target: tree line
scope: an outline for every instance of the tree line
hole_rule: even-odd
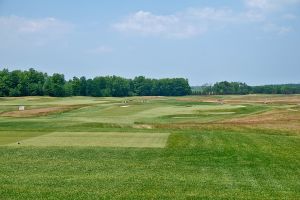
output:
[[[223,82],[218,82],[212,85],[208,85],[208,84],[202,86],[198,86],[192,87],[192,94],[195,95],[231,95],[238,94],[242,95],[251,94],[300,94],[300,84],[284,84],[270,85],[254,86],[250,86],[245,83],[238,82],[234,82],[222,81]]]
[[[46,73],[40,72],[32,68],[28,70],[16,70],[10,71],[7,69],[0,70],[0,96],[4,97],[9,96],[13,97],[22,96],[41,96],[45,95],[57,97],[72,96],[84,96],[107,97],[111,96],[115,97],[134,96],[182,96],[191,94],[191,87],[190,87],[187,79],[181,78],[174,78],[152,79],[141,76],[136,77],[133,79],[124,78],[117,76],[99,76],[89,79],[83,76],[79,78],[74,76],[73,79],[66,80],[64,74],[55,73],[51,76]]]

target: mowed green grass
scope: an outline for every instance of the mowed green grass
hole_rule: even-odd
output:
[[[163,97],[150,99],[134,97],[130,98],[91,98],[87,97],[59,98],[29,97],[31,98],[0,98],[2,113],[16,109],[16,105],[22,104],[29,108],[64,105],[83,105],[67,112],[53,113],[48,115],[27,117],[0,117],[0,199],[300,199],[300,137],[298,127],[299,107],[297,103],[283,103],[270,104],[242,102],[221,105],[217,103],[193,101],[194,99],[203,101],[207,97],[189,97],[191,101],[182,101],[176,97],[172,98]],[[222,124],[223,120],[250,117],[277,110],[285,113],[286,120],[282,117],[272,125],[268,117],[265,124]],[[275,128],[281,124],[290,124],[293,129],[289,130]],[[271,98],[274,96],[260,97],[252,97],[248,99],[262,98]],[[122,107],[124,100],[128,101],[127,107]],[[235,99],[240,97],[222,97],[221,98]],[[300,96],[290,96],[295,100]],[[247,99],[245,95],[240,99]]]
[[[164,148],[168,139],[169,133],[137,133],[131,132],[127,133],[117,132],[56,132],[44,135],[20,140],[17,142],[6,144],[9,146],[26,146],[41,147],[56,146],[60,147],[69,146],[80,146],[117,147],[136,147],[140,148],[144,147],[159,148]]]

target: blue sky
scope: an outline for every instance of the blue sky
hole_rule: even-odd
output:
[[[195,0],[152,0],[68,1],[0,0],[0,68],[17,69],[27,69],[31,67],[51,74],[55,72],[64,73],[69,78],[82,75],[89,77],[108,75],[117,75],[130,78],[140,75],[153,78],[174,77],[187,77],[192,85],[198,85],[225,80],[232,81],[241,81],[252,85],[276,83],[300,83],[300,0],[233,0],[229,1]]]

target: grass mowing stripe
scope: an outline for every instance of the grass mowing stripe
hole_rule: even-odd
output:
[[[113,147],[135,147],[142,148],[146,147],[155,148],[164,148],[166,144],[168,139],[169,133],[136,133],[114,132],[55,132],[49,134],[23,140],[19,143],[13,142],[15,143],[8,144],[8,146],[37,146],[41,147],[54,146],[90,146]]]

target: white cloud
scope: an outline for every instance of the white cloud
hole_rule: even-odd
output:
[[[113,52],[113,48],[109,46],[108,46],[103,45],[99,46],[95,48],[88,50],[88,53],[95,54],[104,54]]]
[[[178,15],[155,15],[150,12],[140,11],[135,13],[128,16],[120,22],[113,25],[114,28],[121,32],[136,33],[143,35],[162,36],[169,37],[182,38],[189,37],[200,34],[200,33],[205,31],[205,27],[197,27],[192,24],[187,23]]]
[[[225,21],[235,21],[236,19],[235,15],[231,9],[227,8],[222,8],[218,9],[210,7],[207,7],[203,8],[190,8],[186,11],[184,15],[188,18],[192,18],[196,20],[218,21],[224,22]]]
[[[262,10],[267,11],[273,11],[278,9],[282,9],[287,6],[290,6],[295,4],[300,3],[300,0],[245,0],[245,2],[248,7]]]
[[[263,28],[263,31],[268,32],[273,32],[279,35],[282,35],[288,33],[292,31],[292,28],[290,27],[282,26],[272,23],[267,23],[269,24],[265,24]]]
[[[267,0],[246,0],[246,5],[253,8],[266,9],[270,9],[270,7],[274,6],[271,4],[273,3],[271,3]]]
[[[47,18],[42,18],[32,19],[16,16],[0,16],[0,39],[6,39],[13,40],[16,42],[26,42],[31,43],[38,46],[43,45],[49,42],[60,38],[70,31],[73,27],[73,25],[69,23],[51,17]]]
[[[282,18],[288,20],[293,20],[297,18],[297,16],[293,14],[288,13],[283,15],[282,14]]]
[[[219,27],[233,23],[241,23],[261,20],[262,16],[257,13],[253,12],[241,13],[236,13],[228,8],[216,8],[207,7],[203,8],[190,8],[184,11],[173,14],[167,15],[156,15],[150,12],[143,11],[139,11],[126,17],[119,22],[113,25],[114,28],[120,32],[122,32],[147,36],[161,36],[169,38],[189,38],[195,36],[200,35],[208,31],[209,29]]]
[[[270,33],[274,33],[279,35],[283,35],[292,31],[293,29],[292,27],[284,25],[279,25],[273,22],[277,20],[273,17],[289,20],[296,19],[296,15],[289,13],[282,15],[282,11],[286,11],[293,6],[298,6],[300,2],[300,0],[245,0],[246,4],[248,8],[248,12],[255,12],[260,13],[266,19],[261,21],[265,24],[262,24],[262,30],[265,32]],[[267,22],[270,21],[272,22]]]
[[[169,38],[188,38],[200,35],[211,30],[219,30],[225,27],[236,25],[241,25],[251,23],[255,23],[259,26],[263,25],[268,21],[273,21],[275,16],[280,14],[276,10],[290,5],[294,5],[300,2],[300,0],[245,0],[245,8],[241,11],[236,11],[226,7],[220,8],[209,7],[199,8],[190,8],[181,12],[165,15],[158,15],[145,11],[139,11],[125,17],[120,21],[114,24],[113,23],[113,28],[120,32],[137,35],[150,36],[159,36]],[[290,31],[290,28],[285,27],[279,28],[277,27],[279,33],[286,33]],[[290,14],[283,17],[286,19],[295,19],[294,15]],[[276,16],[282,18],[281,16]]]
[[[253,10],[248,10],[242,13],[241,14],[240,18],[244,20],[244,21],[255,22],[259,22],[264,21],[266,17],[263,13]]]
[[[71,24],[64,22],[61,21],[55,18],[50,17],[48,18],[35,19],[31,19],[15,16],[4,16],[0,17],[0,25],[1,29],[9,29],[10,31],[22,33],[38,33],[47,32],[64,33],[70,30],[71,26]]]

